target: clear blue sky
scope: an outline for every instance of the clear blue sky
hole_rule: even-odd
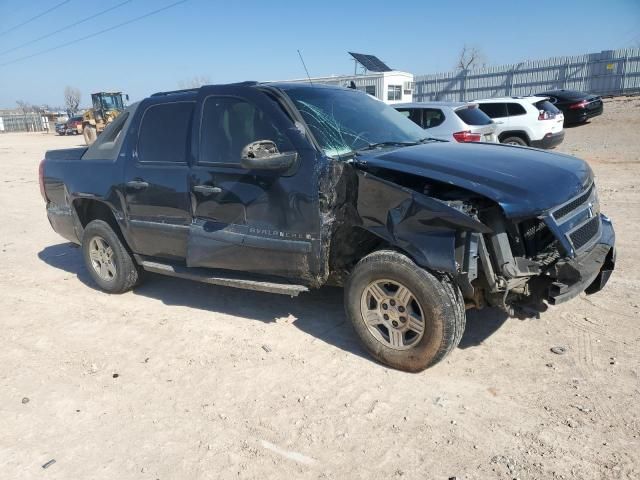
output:
[[[640,0],[560,1],[555,0],[521,1],[452,1],[430,2],[423,0],[384,1],[368,0],[270,1],[236,0],[220,2],[201,0],[190,0],[152,16],[100,35],[91,34],[170,4],[177,0],[134,0],[103,15],[20,49],[0,55],[0,107],[13,108],[19,98],[34,104],[63,105],[63,87],[71,85],[81,89],[85,106],[92,91],[121,90],[129,93],[133,101],[156,91],[180,88],[180,82],[198,76],[206,76],[214,83],[248,80],[269,80],[304,77],[304,72],[295,49],[301,49],[311,76],[350,73],[354,69],[347,50],[377,55],[395,69],[421,74],[451,70],[464,43],[481,48],[489,64],[497,65],[531,59],[585,53],[630,46],[640,46]],[[13,48],[118,4],[124,0],[68,0],[65,4],[18,28],[14,27],[58,4],[63,0],[0,0],[0,53]],[[87,36],[91,37],[66,47],[7,65],[2,64]]]

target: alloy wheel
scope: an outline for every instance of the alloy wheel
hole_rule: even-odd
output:
[[[363,319],[370,333],[379,341],[388,347],[397,350],[406,350],[416,345],[423,337],[426,327],[423,309],[412,292],[405,286],[398,282],[390,280],[375,280],[364,289],[361,299],[361,311]]]
[[[101,237],[95,236],[89,241],[89,256],[95,272],[105,281],[113,281],[116,276],[116,269],[114,257],[114,252],[111,246]]]

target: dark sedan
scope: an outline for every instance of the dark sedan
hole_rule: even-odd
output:
[[[555,90],[537,93],[536,96],[542,96],[549,97],[549,101],[564,113],[564,125],[583,123],[591,118],[603,114],[603,103],[601,97],[587,93],[570,90],[559,89],[561,90]]]

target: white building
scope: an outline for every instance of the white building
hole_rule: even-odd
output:
[[[414,76],[410,73],[399,71],[387,71],[383,72],[370,72],[363,74],[320,77],[289,80],[292,82],[307,83],[309,82],[349,87],[352,81],[358,90],[362,90],[371,95],[388,104],[408,102],[412,102],[414,85]]]

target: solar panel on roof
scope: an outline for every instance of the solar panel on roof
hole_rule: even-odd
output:
[[[373,55],[363,54],[358,53],[348,52],[351,56],[367,70],[373,72],[384,72],[391,71],[393,70],[389,67],[377,57]]]

